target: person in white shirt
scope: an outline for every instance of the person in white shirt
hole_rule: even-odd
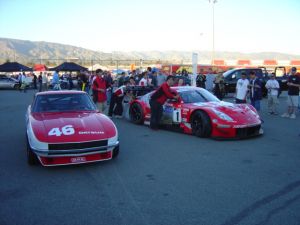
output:
[[[278,115],[277,111],[277,107],[279,103],[278,98],[279,84],[277,80],[275,78],[275,74],[272,74],[270,79],[267,82],[265,86],[267,88],[268,92],[268,108],[269,114],[274,115]]]
[[[241,77],[237,82],[236,89],[236,102],[237,104],[246,103],[246,98],[248,91],[249,80],[246,77],[246,73],[244,72],[242,72]]]
[[[205,86],[207,91],[213,92],[214,86],[214,81],[216,76],[213,73],[212,69],[210,68],[209,67],[209,71],[207,75],[206,76]]]
[[[23,72],[20,78],[21,84],[20,91],[22,91],[23,90],[25,94],[26,90],[26,77],[25,72]]]
[[[148,86],[147,73],[143,73],[143,77],[142,78],[139,82],[139,86]]]
[[[47,91],[48,89],[48,77],[46,72],[44,72],[42,76],[42,91]]]

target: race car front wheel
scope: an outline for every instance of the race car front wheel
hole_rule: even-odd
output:
[[[192,131],[194,135],[204,138],[204,137],[208,137],[211,135],[212,125],[211,127],[211,122],[209,117],[206,112],[200,111],[196,111],[192,116],[191,123]]]
[[[36,156],[31,149],[28,141],[28,138],[26,138],[27,140],[26,148],[27,156],[27,161],[29,165],[36,165],[38,161]]]
[[[115,147],[113,151],[113,155],[112,158],[116,158],[119,154],[119,147],[120,149],[119,145]]]
[[[138,124],[142,124],[144,121],[144,117],[143,110],[140,104],[136,103],[133,103],[130,107],[129,111],[130,119],[133,123]]]

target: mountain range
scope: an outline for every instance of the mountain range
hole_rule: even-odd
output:
[[[125,52],[115,51],[111,53],[96,51],[74,46],[56,43],[46,42],[43,41],[39,42],[34,41],[5,38],[0,38],[0,63],[7,61],[17,61],[28,65],[37,63],[52,64],[56,64],[61,61],[74,61],[83,64],[91,65],[91,62],[95,62],[109,63],[113,60],[140,61],[140,59],[156,62],[185,63],[190,63],[191,59],[192,51],[138,51]],[[300,59],[300,55],[294,55],[282,53],[271,52],[251,53],[229,52],[221,52],[217,51],[215,54],[215,59],[222,59],[226,60],[230,59],[234,60],[239,59],[246,59],[257,60],[270,59],[283,60]],[[211,51],[193,51],[198,53],[200,60],[209,60],[211,57]]]

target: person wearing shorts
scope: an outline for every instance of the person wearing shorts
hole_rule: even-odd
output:
[[[288,84],[288,94],[287,103],[288,107],[287,112],[282,115],[282,117],[294,119],[296,119],[296,113],[295,115],[298,105],[299,96],[300,82],[300,77],[296,75],[297,69],[296,67],[292,67],[291,71],[291,75],[289,76],[287,86]]]

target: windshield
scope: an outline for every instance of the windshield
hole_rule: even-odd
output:
[[[92,111],[96,110],[96,108],[94,104],[89,97],[85,94],[51,94],[47,95],[41,95],[37,96],[34,104],[33,111],[34,112],[56,112],[77,111]]]
[[[198,88],[200,89],[189,90],[180,92],[179,94],[184,103],[190,103],[207,102],[219,102],[220,100],[212,94],[206,90],[204,89],[202,89]]]
[[[223,74],[224,77],[226,77],[231,74],[233,73],[231,72],[235,70],[236,69],[232,69],[230,70],[229,70],[224,73]]]

